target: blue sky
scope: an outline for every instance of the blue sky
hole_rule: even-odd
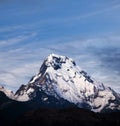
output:
[[[106,85],[111,87],[120,92],[120,27],[120,0],[56,0],[0,0],[0,85],[3,85],[7,88],[11,89],[15,91],[21,84],[27,84],[31,77],[38,72],[40,66],[45,57],[51,53],[55,53],[68,56],[72,58],[76,61],[78,65],[88,72],[91,76],[97,80],[102,82]]]

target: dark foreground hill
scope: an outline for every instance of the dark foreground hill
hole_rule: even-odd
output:
[[[58,109],[46,109],[40,108],[40,109],[29,111],[26,112],[20,116],[13,119],[11,116],[16,113],[8,113],[7,117],[4,113],[4,111],[0,111],[0,125],[9,126],[55,126],[53,125],[62,126],[70,125],[75,126],[106,126],[110,125],[115,126],[120,126],[120,113],[117,112],[104,114],[95,113],[90,111],[78,108],[74,108]],[[18,111],[20,111],[19,109]],[[16,112],[17,114],[17,111]]]
[[[25,125],[26,126],[34,126],[32,125],[39,126],[45,126],[43,125],[52,126],[56,125],[59,126],[64,126],[68,125],[77,126],[110,126],[108,125],[119,126],[120,124],[120,113],[116,113],[102,114],[97,114],[83,109],[77,108],[70,108],[66,109],[40,109],[33,111],[31,111],[27,113],[23,116],[14,122],[14,125],[21,126]]]
[[[26,102],[20,102],[12,100],[7,97],[6,97],[4,93],[0,92],[0,126],[43,126],[47,125],[48,126],[55,126],[53,125],[62,126],[66,125],[79,126],[105,126],[109,125],[116,126],[120,126],[120,112],[104,113],[95,113],[88,110],[78,108],[75,106],[65,101],[64,102],[65,104],[60,104],[60,102],[56,100],[51,97],[49,98],[51,101],[55,101],[53,103],[51,102],[47,104],[41,101],[41,107],[40,105],[36,100],[40,99],[41,95],[36,95],[40,97],[37,97],[36,99]],[[63,101],[61,102],[62,103],[63,103]]]
[[[26,113],[20,117],[12,121],[5,120],[3,119],[5,122],[0,122],[1,125],[22,126],[55,126],[53,125],[62,126],[70,125],[75,126],[110,126],[108,125],[116,126],[120,126],[120,113],[115,113],[117,112],[106,114],[100,114],[88,111],[83,109],[77,108],[59,109],[45,109],[41,108],[43,109],[39,109],[31,111],[30,111]],[[4,114],[2,113],[0,113],[0,114]]]

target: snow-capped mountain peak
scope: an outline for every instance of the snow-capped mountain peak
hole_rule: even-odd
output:
[[[27,85],[22,85],[19,90],[15,93],[16,100],[23,101],[29,100],[36,96],[37,91],[46,93],[48,96],[52,96],[58,99],[62,98],[70,102],[71,103],[73,103],[79,107],[86,108],[96,112],[98,112],[102,111],[106,109],[120,109],[120,98],[119,94],[118,94],[110,88],[106,87],[101,83],[99,83],[91,78],[87,73],[77,66],[75,62],[72,59],[65,56],[62,56],[54,54],[50,54],[44,61],[41,67],[40,68],[39,73],[33,77],[32,78]]]
[[[50,66],[54,68],[54,70],[60,69],[64,63],[65,65],[66,63],[67,67],[72,67],[76,65],[74,61],[72,59],[65,56],[62,56],[54,54],[50,54],[46,59],[46,64],[49,68]]]

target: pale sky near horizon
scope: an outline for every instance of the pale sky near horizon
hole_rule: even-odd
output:
[[[99,81],[104,83],[105,85],[110,86],[114,89],[120,92],[120,0],[56,0],[0,0],[0,85],[4,85],[6,88],[11,89],[15,91],[22,84],[27,84],[31,77],[37,73],[45,57],[51,53],[55,53],[73,58],[77,63],[81,67],[89,74],[94,78]]]

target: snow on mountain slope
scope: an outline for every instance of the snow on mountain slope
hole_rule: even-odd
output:
[[[48,95],[53,96],[58,99],[62,98],[70,102],[75,104],[79,107],[86,108],[96,112],[104,111],[102,110],[106,109],[120,109],[120,95],[115,92],[115,91],[108,87],[106,87],[101,83],[96,82],[95,80],[91,79],[91,77],[87,75],[87,73],[77,66],[75,62],[72,59],[65,56],[61,56],[54,54],[50,54],[44,61],[42,65],[38,74],[33,77],[27,85],[22,85],[15,95],[16,100],[21,101],[26,101],[31,99],[36,96],[36,91],[43,91]]]
[[[0,86],[0,90],[2,93],[3,91],[5,95],[12,99],[16,98],[14,97],[14,93],[10,90],[6,89],[2,86]]]

